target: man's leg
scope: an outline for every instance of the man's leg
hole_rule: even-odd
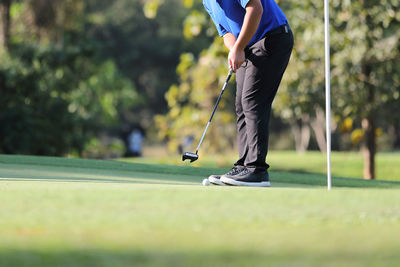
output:
[[[250,49],[249,63],[247,64],[242,93],[242,102],[243,112],[245,117],[248,152],[244,165],[252,171],[258,172],[262,172],[267,170],[269,166],[265,161],[268,150],[269,124],[272,103],[276,94],[283,75],[289,60],[293,44],[292,35],[290,31],[288,34],[284,34],[271,37],[267,37],[254,45]]]
[[[234,165],[237,166],[244,166],[245,161],[247,154],[248,149],[246,127],[245,116],[243,112],[242,101],[242,93],[246,70],[245,67],[246,61],[243,66],[236,71],[236,96],[235,105],[237,120],[237,138],[238,144],[239,158]]]

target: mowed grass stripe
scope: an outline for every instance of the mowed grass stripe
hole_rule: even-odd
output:
[[[200,168],[193,172],[193,168],[188,166],[172,166],[156,164],[129,163],[111,160],[75,159],[73,158],[64,158],[40,156],[31,156],[9,155],[0,155],[0,163],[8,164],[27,165],[52,166],[61,167],[68,167],[86,169],[111,170],[140,172],[147,173],[158,173],[178,175],[181,174],[187,176],[193,176],[206,175],[211,172],[220,170],[213,168]]]
[[[174,166],[155,164],[130,163],[110,160],[98,160],[45,157],[30,156],[0,155],[0,177],[7,178],[65,179],[86,180],[115,182],[132,181],[130,182],[181,183],[199,183],[211,174],[225,173],[227,169],[183,166]],[[322,186],[326,185],[326,175],[301,173],[271,172],[271,181],[273,186],[297,185]],[[390,181],[369,181],[351,178],[333,177],[333,186],[340,187],[359,187],[382,188],[400,187],[400,182]]]
[[[0,163],[0,177],[10,179],[21,179],[65,181],[81,181],[104,182],[114,182],[137,183],[148,183],[193,184],[198,183],[198,179],[194,177],[182,175],[164,174],[156,174],[147,172],[143,172],[112,170],[86,169],[70,167],[62,167],[39,165],[19,165],[17,169],[15,164],[4,164]]]
[[[64,181],[74,182],[79,181],[104,182],[127,183],[158,184],[191,185],[200,185],[203,177],[188,176],[180,174],[176,175],[170,174],[141,173],[141,172],[110,170],[87,169],[68,167],[61,167],[38,165],[18,165],[17,169],[15,164],[6,164],[0,163],[0,179],[12,181],[18,180],[25,181]],[[300,185],[288,183],[274,182],[273,187],[299,187]],[[303,184],[301,187],[308,186],[314,186]]]

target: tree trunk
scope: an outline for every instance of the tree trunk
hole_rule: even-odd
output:
[[[304,114],[301,118],[302,119],[298,120],[292,121],[291,126],[292,131],[294,135],[296,150],[297,152],[302,153],[306,151],[308,147],[310,139],[311,133],[309,124],[310,118],[308,114]]]
[[[362,125],[364,132],[364,144],[362,148],[362,152],[364,157],[364,172],[363,170],[364,179],[375,179],[375,165],[376,143],[376,128],[373,117],[372,115],[367,118],[363,118]]]
[[[3,47],[8,50],[9,46],[10,34],[10,12],[11,0],[0,0],[0,11],[1,23],[0,42],[0,46]]]
[[[311,125],[312,129],[313,129],[318,146],[321,152],[325,153],[327,149],[325,130],[325,114],[323,110],[319,107],[316,107],[316,117],[312,120]]]
[[[374,113],[375,114],[374,108],[375,96],[375,89],[373,85],[369,83],[370,75],[372,71],[372,67],[368,64],[364,64],[363,67],[364,83],[364,87],[367,92],[367,97],[365,105],[366,109],[366,115],[362,121],[362,127],[364,131],[364,143],[362,147],[362,151],[364,158],[364,168],[363,173],[364,179],[375,179],[375,165],[376,143],[376,129]]]
[[[399,123],[395,122],[389,126],[388,133],[392,141],[392,149],[395,150],[399,150],[400,148],[400,128],[397,124]]]
[[[364,179],[375,179],[375,165],[376,143],[376,133],[375,116],[376,112],[375,93],[375,85],[371,81],[371,75],[374,64],[365,60],[362,65],[361,79],[363,83],[363,89],[367,94],[365,103],[363,107],[364,118],[362,120],[362,127],[364,131],[364,142],[361,149],[364,157],[364,169],[363,171]],[[374,46],[373,41],[374,37],[371,33],[374,31],[368,31],[365,41],[368,51],[372,51]],[[365,20],[366,25],[370,30],[376,27],[372,16],[370,13],[366,13]],[[372,7],[370,1],[364,0],[361,2],[366,11]],[[366,54],[363,58],[367,58]]]

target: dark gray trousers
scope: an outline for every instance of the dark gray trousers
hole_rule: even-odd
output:
[[[271,106],[289,61],[293,46],[293,35],[290,29],[289,30],[271,34],[267,34],[264,38],[245,50],[246,56],[246,60],[242,66],[236,71],[236,81],[237,85],[235,106],[236,108],[239,158],[235,164],[237,166],[244,166],[255,172],[264,171],[270,167],[266,162],[266,157],[268,150],[269,126],[269,122],[271,111]]]

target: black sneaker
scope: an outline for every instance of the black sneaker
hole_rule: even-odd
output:
[[[224,183],[229,185],[242,186],[266,187],[270,187],[269,176],[268,171],[259,172],[255,173],[246,168],[239,173],[235,175],[223,175],[220,179],[220,181]]]
[[[211,175],[208,178],[211,183],[217,185],[226,185],[220,180],[223,175]],[[234,176],[240,173],[243,169],[243,167],[233,167],[228,173],[224,174],[225,175]]]

